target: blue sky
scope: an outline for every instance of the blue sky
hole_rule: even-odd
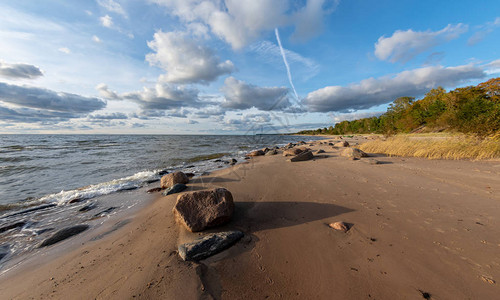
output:
[[[233,134],[289,132],[329,126],[339,121],[377,115],[385,111],[389,103],[401,96],[422,97],[429,89],[439,86],[449,89],[478,83],[500,75],[500,1],[440,1],[300,0],[97,0],[77,1],[49,0],[39,1],[17,0],[0,2],[0,133],[84,133]]]

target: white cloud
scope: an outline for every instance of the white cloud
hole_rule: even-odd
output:
[[[165,32],[159,31],[154,34],[154,40],[148,42],[148,46],[156,52],[146,55],[147,60],[152,65],[157,65],[167,72],[160,77],[160,81],[172,83],[201,83],[206,84],[216,80],[219,76],[230,73],[234,71],[234,66],[232,62],[228,60],[222,62],[215,55],[210,48],[198,44],[193,40],[188,38],[185,33],[179,32]]]
[[[112,0],[97,0],[97,3],[102,7],[111,12],[113,12],[121,15],[126,18],[128,18],[128,15],[120,4]]]
[[[185,87],[186,86],[176,86],[164,83],[159,83],[153,88],[145,88],[141,91],[130,92],[119,94],[108,89],[107,85],[103,84],[100,84],[96,87],[102,97],[112,100],[129,100],[138,104],[144,110],[164,110],[175,109],[183,107],[200,107],[206,104],[201,102],[198,97],[198,90]]]
[[[395,99],[402,96],[418,96],[437,86],[452,87],[470,80],[483,78],[486,75],[482,68],[477,67],[473,65],[464,65],[455,67],[448,67],[436,66],[420,68],[399,73],[392,77],[369,78],[348,86],[330,86],[316,90],[308,94],[302,102],[310,111],[317,112],[327,112],[331,111],[344,112],[361,109],[366,109],[374,106],[391,102]]]
[[[12,85],[0,82],[0,101],[31,108],[52,110],[55,111],[81,113],[86,113],[101,109],[105,107],[106,103],[100,99],[96,98],[91,98],[69,93],[57,92],[50,90],[36,87]]]
[[[66,47],[61,47],[63,48],[59,48],[58,51],[59,51],[66,54],[70,54],[71,52],[71,50],[70,49]]]
[[[93,34],[92,40],[97,43],[101,43],[102,42],[100,38],[98,36],[94,35]]]
[[[0,76],[11,79],[32,79],[43,76],[42,71],[37,67],[32,65],[19,63],[14,64],[10,64],[0,60]]]
[[[381,60],[387,60],[393,62],[405,62],[410,60],[419,54],[429,49],[447,41],[457,38],[468,30],[468,26],[461,23],[454,25],[450,24],[438,31],[414,31],[410,29],[405,31],[396,30],[391,37],[381,36],[375,44],[375,56]]]
[[[232,77],[229,77],[225,80],[224,85],[221,89],[225,96],[225,100],[221,105],[226,108],[235,109],[246,109],[254,107],[258,109],[266,111],[275,110],[281,110],[291,105],[288,98],[288,88],[282,87],[260,87],[243,82]]]
[[[212,33],[228,43],[235,49],[240,49],[259,38],[265,32],[281,26],[295,26],[296,30],[293,36],[297,39],[304,40],[317,34],[321,29],[324,16],[332,12],[338,0],[306,0],[305,5],[289,0],[255,0],[251,1],[231,0],[220,1],[216,0],[201,1],[197,0],[149,0],[169,8],[168,12],[178,17],[186,23],[201,22],[209,26]]]
[[[113,25],[112,17],[108,15],[104,15],[106,16],[100,17],[100,19],[101,25],[108,28],[111,28]]]

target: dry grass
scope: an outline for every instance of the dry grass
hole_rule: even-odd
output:
[[[463,159],[472,159],[472,160],[500,158],[500,136],[497,136],[484,139],[480,139],[475,137],[459,136],[433,136],[427,135],[423,136],[417,134],[413,135],[400,135],[388,138],[385,140],[377,140],[365,143],[360,146],[361,150],[371,153],[380,153],[392,156],[417,157],[432,159],[450,159],[454,160]]]

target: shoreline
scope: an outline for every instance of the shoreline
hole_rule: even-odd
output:
[[[416,158],[374,156],[381,164],[371,166],[366,158],[350,162],[330,146],[316,143],[312,148],[327,151],[310,161],[290,163],[282,155],[255,157],[244,163],[193,179],[187,191],[215,187],[225,187],[233,194],[236,210],[231,223],[200,233],[190,233],[175,223],[171,210],[178,195],[152,195],[151,203],[139,210],[129,223],[98,240],[88,242],[32,269],[27,268],[15,274],[0,275],[0,292],[8,298],[75,297],[75,291],[86,291],[80,298],[177,298],[183,294],[185,299],[221,298],[225,299],[262,297],[295,299],[316,298],[356,299],[368,297],[422,299],[422,292],[438,298],[491,298],[499,294],[500,258],[496,254],[500,248],[500,210],[498,206],[500,186],[500,164],[464,161],[432,161]],[[183,262],[176,253],[177,245],[209,232],[226,229],[242,230],[246,236],[230,249],[204,260],[200,264]],[[353,225],[347,233],[335,232],[326,225],[335,221],[344,221]]]

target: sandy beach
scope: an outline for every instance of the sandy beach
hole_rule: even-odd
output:
[[[83,234],[51,247],[46,257],[26,263],[0,276],[0,293],[2,299],[307,299],[496,299],[500,293],[500,161],[454,161],[391,157],[372,155],[380,164],[371,164],[368,158],[349,160],[339,155],[341,150],[316,142],[310,149],[324,151],[312,160],[292,163],[281,155],[255,157],[244,163],[194,179],[188,185],[190,191],[223,186],[232,193],[235,203],[235,212],[230,223],[204,232],[191,233],[175,222],[172,210],[178,195],[161,196],[158,192],[147,206],[125,220],[115,219],[107,228]],[[234,228],[245,233],[245,237],[229,249],[198,263],[182,261],[177,253],[177,246],[204,234]],[[346,233],[331,229],[327,224],[342,220],[351,226]],[[56,251],[60,247],[67,251]]]

